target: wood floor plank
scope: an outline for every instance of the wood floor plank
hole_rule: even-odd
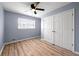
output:
[[[66,55],[68,56],[71,55],[69,56],[74,55],[78,55],[74,53],[69,50],[62,48],[58,46],[53,45],[45,41],[40,41],[48,45],[51,45],[49,47],[53,50],[64,56],[66,56]]]
[[[15,56],[15,50],[13,42],[12,44],[9,44],[9,55],[11,56]]]
[[[40,54],[36,48],[34,47],[36,47],[30,39],[30,42],[28,43],[25,42],[25,45],[27,45],[29,49],[28,52],[31,56],[36,55],[40,55]],[[36,53],[36,51],[37,51],[37,52]]]
[[[9,55],[9,50],[8,52],[9,48],[9,45],[5,45],[3,52],[2,51],[3,56],[5,56]]]
[[[78,56],[78,55],[74,53],[69,50],[65,49],[55,45],[53,45],[50,43],[46,41],[42,40],[38,39],[40,38],[36,38],[34,39],[26,40],[14,43],[6,45],[4,48],[3,53],[2,51],[2,56]]]
[[[15,42],[14,44],[14,54],[15,56],[19,56],[19,52],[17,47]]]
[[[34,44],[33,48],[35,49],[35,51],[37,51],[38,52],[38,55],[41,55],[44,56],[46,54],[45,50],[41,47],[39,43],[36,43],[31,40],[32,44]],[[49,55],[49,53],[47,55]],[[38,45],[39,45],[39,46]],[[43,53],[42,52],[43,52]],[[42,54],[41,53],[42,53]]]
[[[18,42],[17,44],[16,42],[18,53],[19,56],[24,56],[24,55],[20,42]]]
[[[43,47],[44,51],[46,50],[47,53],[50,53],[51,55],[57,55],[58,56],[58,55],[62,55],[56,52],[50,48],[49,48],[49,46],[41,42],[36,40],[35,41],[38,42],[41,45],[41,47]],[[43,45],[43,46],[42,46]]]
[[[51,49],[56,52],[62,55],[63,55],[62,51],[60,51],[60,50],[55,48],[53,44],[53,48],[54,47],[53,49],[51,46],[48,46],[49,49]],[[44,43],[45,42],[41,43],[44,44]],[[47,45],[47,44],[46,43],[46,45]]]

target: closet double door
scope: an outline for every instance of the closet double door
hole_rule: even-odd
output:
[[[75,9],[70,9],[72,10],[69,10],[59,13],[55,15],[50,16],[43,19],[43,31],[44,35],[43,35],[45,40],[51,43],[59,46],[67,49],[73,51],[74,49],[74,12],[73,14],[74,10]]]
[[[73,11],[75,10],[72,9],[70,10],[68,10],[61,13],[57,14],[52,17],[54,17],[53,21],[54,19],[54,24],[55,36],[55,40],[54,38],[55,45],[57,45],[61,47],[65,48],[72,51],[74,50],[74,15]]]

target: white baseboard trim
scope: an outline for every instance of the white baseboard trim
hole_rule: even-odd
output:
[[[41,38],[41,40],[46,40],[43,38]]]
[[[4,44],[1,49],[0,52],[0,57],[2,53],[5,46],[5,44]]]
[[[18,42],[30,39],[39,38],[41,37],[39,36],[35,36],[37,37],[32,37],[19,40],[12,41],[10,42],[6,42],[5,45]]]

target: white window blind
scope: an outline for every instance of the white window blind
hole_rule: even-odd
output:
[[[35,27],[35,20],[27,19],[22,18],[18,18],[18,29],[34,29]]]

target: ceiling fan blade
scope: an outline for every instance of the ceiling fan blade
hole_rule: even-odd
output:
[[[36,10],[35,12],[34,10],[34,14],[37,14]]]
[[[36,8],[36,10],[44,11],[45,9],[40,8]]]
[[[37,7],[37,5],[41,2],[36,2],[36,6],[35,7]]]
[[[40,2],[36,2],[36,4],[31,4],[31,8],[34,9],[35,9]]]

